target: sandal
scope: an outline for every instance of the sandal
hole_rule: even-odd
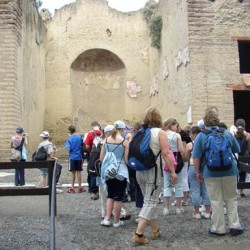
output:
[[[75,191],[74,188],[69,188],[67,192],[72,194],[76,192]]]

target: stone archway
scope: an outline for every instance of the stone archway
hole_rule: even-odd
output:
[[[88,130],[92,121],[97,120],[102,124],[112,122],[120,117],[125,104],[125,98],[126,92],[125,79],[126,69],[124,64],[120,58],[110,51],[102,49],[92,49],[84,52],[77,57],[71,66],[71,78],[72,100],[73,110],[74,114],[73,121],[80,131],[84,131]]]

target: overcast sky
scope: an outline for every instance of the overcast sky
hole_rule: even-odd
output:
[[[120,11],[121,11],[125,12],[138,10],[144,7],[147,0],[107,0],[109,3],[110,7],[111,7]],[[76,0],[42,0],[43,3],[42,8],[46,8],[50,10],[51,13],[54,13],[54,9],[58,9],[67,4],[74,2]],[[158,1],[159,0],[155,1],[158,2]]]

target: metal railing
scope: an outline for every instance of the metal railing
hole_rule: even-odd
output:
[[[47,195],[49,196],[49,204],[50,226],[50,249],[55,250],[55,217],[57,212],[56,199],[56,183],[55,179],[56,167],[56,160],[47,160],[49,161],[29,162],[0,162],[0,170],[7,169],[27,169],[44,168],[48,168],[48,187],[44,188],[32,187],[24,187],[26,186],[18,187],[5,187],[0,189],[0,196],[14,196]]]

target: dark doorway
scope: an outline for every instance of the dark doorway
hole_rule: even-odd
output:
[[[249,61],[250,55],[250,41],[238,41],[239,58],[240,68],[240,73],[243,74],[249,74],[250,72],[250,59]]]
[[[234,105],[234,116],[235,120],[236,120],[240,118],[244,119],[246,123],[246,131],[250,132],[250,91],[233,91]]]

